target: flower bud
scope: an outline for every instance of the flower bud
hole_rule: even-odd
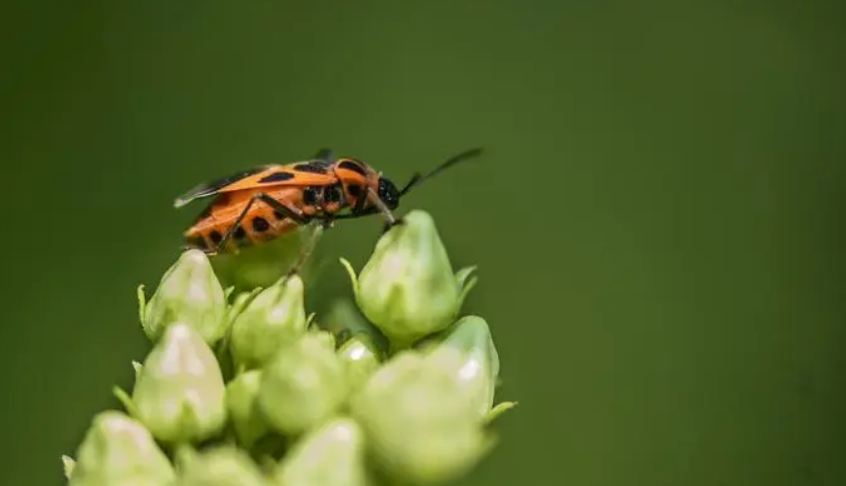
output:
[[[383,350],[388,348],[388,343],[384,335],[371,323],[364,316],[353,300],[345,297],[333,300],[327,311],[323,315],[321,319],[321,326],[336,335],[345,337],[342,342],[353,336],[365,335],[368,342],[375,346],[374,350]]]
[[[309,332],[296,341],[285,345],[264,370],[258,397],[258,403],[265,417],[271,426],[281,433],[289,435],[297,435],[331,417],[343,404],[347,395],[344,366],[336,355],[332,341],[316,333]]]
[[[499,358],[487,323],[483,318],[476,316],[465,316],[455,323],[441,343],[434,347],[425,359],[433,365],[441,368],[460,382],[465,399],[474,403],[480,419],[484,418],[492,408],[499,370]]]
[[[405,351],[398,354],[372,375],[360,393],[353,398],[351,408],[353,416],[364,428],[374,461],[390,476],[398,481],[424,485],[447,482],[458,478],[471,469],[490,448],[492,441],[486,434],[478,413],[478,404],[462,399],[464,393],[463,384],[449,372],[432,363],[416,351]]]
[[[352,280],[357,303],[366,317],[378,327],[389,339],[394,350],[407,348],[420,338],[442,330],[452,323],[467,292],[476,281],[465,282],[474,269],[464,269],[454,276],[449,259],[431,216],[424,211],[412,210],[396,225],[389,230],[380,238],[372,255],[357,278],[350,264],[343,260]]]
[[[347,386],[350,391],[357,391],[365,383],[372,373],[376,371],[380,365],[380,354],[378,349],[368,335],[361,333],[352,337],[348,340],[338,349],[337,353],[346,368]]]
[[[69,458],[63,458],[70,486],[103,486],[131,484],[141,486],[169,486],[175,478],[175,473],[171,464],[148,431],[142,424],[120,412],[114,411],[105,411],[96,415],[77,452],[77,459],[75,463]]]
[[[271,486],[271,482],[265,478],[255,463],[243,452],[235,448],[219,446],[210,450],[200,453],[185,463],[177,486]]]
[[[226,422],[225,387],[221,371],[212,351],[193,327],[182,323],[175,323],[168,327],[163,336],[146,358],[133,391],[132,401],[139,418],[157,439],[166,442],[180,442],[201,441],[216,435]]]
[[[285,275],[296,262],[303,250],[303,245],[310,236],[310,227],[302,227],[259,245],[243,248],[236,253],[221,253],[213,259],[214,270],[225,287],[233,287],[237,292],[248,291],[257,287],[265,288],[272,285]],[[300,266],[298,273],[308,281],[312,274],[313,259],[307,259],[304,264]]]
[[[264,366],[284,343],[298,339],[305,332],[307,320],[304,306],[303,281],[297,274],[281,279],[271,286],[260,292],[233,321],[230,340],[231,352],[237,366],[249,369]]]
[[[226,393],[227,407],[235,433],[241,445],[249,449],[254,443],[268,432],[268,427],[257,405],[257,399],[261,382],[262,370],[250,370],[239,375],[227,385]]]
[[[347,418],[336,418],[304,435],[293,447],[277,467],[273,477],[279,486],[366,486],[370,484],[365,464],[365,447],[363,431],[357,423]]]
[[[188,250],[183,253],[174,265],[170,267],[161,280],[159,286],[149,302],[145,306],[143,286],[138,289],[142,327],[149,339],[156,341],[161,337],[167,327],[176,322],[186,323],[195,328],[210,347],[222,338],[226,332],[226,301],[225,294],[206,255],[200,250]]]

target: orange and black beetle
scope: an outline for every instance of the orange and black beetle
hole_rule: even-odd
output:
[[[424,176],[416,172],[402,189],[398,189],[390,180],[361,160],[345,157],[335,158],[329,149],[320,150],[313,159],[284,165],[266,165],[253,168],[197,186],[176,199],[174,206],[179,208],[195,200],[214,196],[213,200],[185,233],[188,247],[200,249],[212,255],[271,240],[311,222],[317,222],[328,228],[334,220],[356,218],[380,212],[391,226],[397,222],[391,211],[398,206],[401,198],[422,181],[459,162],[480,155],[483,149],[477,148],[457,154]]]

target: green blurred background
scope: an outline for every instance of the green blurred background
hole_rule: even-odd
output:
[[[844,7],[836,2],[691,0],[661,1],[228,2],[158,1],[7,3],[2,14],[2,101],[3,261],[0,430],[5,438],[0,473],[3,485],[61,484],[60,454],[74,451],[93,413],[116,405],[109,388],[133,383],[130,360],[142,358],[148,347],[137,323],[135,285],[153,286],[178,253],[182,231],[202,206],[173,210],[172,198],[199,181],[253,165],[302,159],[324,146],[368,161],[400,182],[459,150],[482,144],[489,150],[483,159],[446,173],[409,196],[400,209],[423,208],[434,214],[455,265],[479,264],[481,281],[464,309],[490,321],[503,362],[501,399],[518,399],[522,406],[501,421],[502,444],[463,484],[844,485],[844,327],[843,192],[846,116]],[[341,225],[322,240],[319,255],[328,262],[344,254],[360,268],[379,234],[380,220]],[[347,295],[350,288],[340,265],[329,265],[323,295]]]

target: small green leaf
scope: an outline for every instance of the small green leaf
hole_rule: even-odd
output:
[[[72,476],[74,468],[76,464],[73,458],[67,455],[62,455],[61,457],[63,465],[63,469],[66,479],[70,480]]]
[[[460,290],[465,287],[465,283],[470,276],[477,270],[477,266],[473,265],[474,266],[465,267],[456,272],[455,277],[457,285]]]
[[[145,288],[144,284],[140,284],[137,289],[137,295],[139,310],[139,316],[140,322],[143,326],[145,324],[146,302]]]
[[[137,418],[138,412],[136,407],[128,393],[118,386],[114,386],[112,390],[113,390],[113,394],[120,402],[122,404],[128,415]]]
[[[456,280],[459,290],[459,309],[460,309],[470,291],[474,288],[478,281],[478,277],[474,274],[477,267],[475,266],[469,266],[471,267],[466,267],[460,270],[456,274]]]
[[[143,370],[143,365],[139,362],[133,360],[132,362],[132,366],[135,374],[135,380],[137,381],[139,377]]]
[[[353,288],[353,292],[357,299],[359,292],[359,285],[358,278],[350,262],[344,258],[342,256],[339,260],[346,270],[349,276]]]
[[[497,419],[504,413],[509,410],[517,406],[518,402],[506,401],[507,402],[502,402],[496,405],[490,410],[485,418],[485,424],[491,424]]]

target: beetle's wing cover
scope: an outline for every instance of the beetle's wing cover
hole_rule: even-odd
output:
[[[256,188],[278,186],[301,186],[326,185],[334,183],[336,179],[327,166],[327,173],[320,173],[308,171],[296,170],[296,166],[300,164],[313,164],[313,162],[299,162],[294,164],[284,165],[266,165],[244,170],[209,182],[198,185],[177,198],[174,203],[175,207],[179,208],[194,200],[211,196],[222,193]]]

